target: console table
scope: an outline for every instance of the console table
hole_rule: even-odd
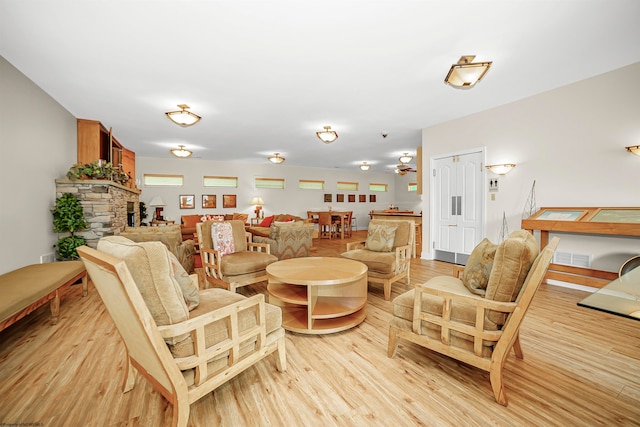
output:
[[[640,207],[544,207],[530,217],[522,220],[522,228],[531,231],[540,230],[540,248],[545,247],[549,240],[549,233],[553,232],[640,237]],[[599,270],[551,263],[546,278],[593,287],[601,288],[618,277],[617,273]]]

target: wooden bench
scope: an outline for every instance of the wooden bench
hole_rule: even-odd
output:
[[[50,301],[50,306],[53,325],[57,324],[59,317],[60,296],[63,291],[82,279],[82,295],[87,296],[87,273],[82,261],[64,261],[59,262],[29,265],[7,273],[0,275],[0,331],[26,316],[38,308]]]

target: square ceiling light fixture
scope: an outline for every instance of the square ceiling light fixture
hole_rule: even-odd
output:
[[[472,87],[483,78],[491,66],[492,62],[481,62],[473,63],[475,56],[462,56],[457,64],[452,65],[445,79],[445,83],[460,89],[467,89]]]
[[[188,127],[193,125],[200,121],[201,117],[194,113],[186,110],[190,107],[185,104],[180,104],[176,106],[182,109],[178,111],[165,112],[165,115],[172,121],[182,127]]]

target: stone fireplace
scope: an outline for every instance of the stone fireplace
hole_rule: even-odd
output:
[[[139,203],[139,197],[141,190],[126,187],[112,181],[102,180],[79,180],[73,181],[66,179],[56,179],[56,198],[65,193],[72,193],[78,197],[83,207],[85,220],[91,225],[88,230],[76,234],[84,237],[88,246],[95,248],[99,239],[104,236],[117,235],[133,222],[134,226],[140,226]]]

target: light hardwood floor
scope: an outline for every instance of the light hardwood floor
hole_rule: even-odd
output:
[[[640,323],[577,306],[585,292],[542,285],[520,330],[524,361],[509,357],[504,374],[509,407],[495,404],[486,373],[402,341],[394,359],[386,356],[388,325],[391,315],[391,302],[384,301],[381,286],[370,285],[367,320],[355,328],[335,334],[315,336],[287,333],[288,371],[278,374],[272,356],[233,379],[191,406],[190,426],[413,426],[587,426],[640,425]],[[33,423],[44,426],[164,426],[171,420],[172,407],[139,375],[131,393],[121,393],[125,350],[94,288],[90,285],[88,297],[82,299],[80,286],[74,286],[61,301],[61,317],[57,326],[51,326],[47,305],[0,333],[0,424]],[[435,275],[449,274],[452,266],[438,262],[413,259],[411,270],[412,283],[422,282]],[[315,241],[312,256],[338,256],[348,240]],[[264,283],[241,288],[240,293],[266,292]],[[393,285],[392,298],[408,288],[402,285]]]

